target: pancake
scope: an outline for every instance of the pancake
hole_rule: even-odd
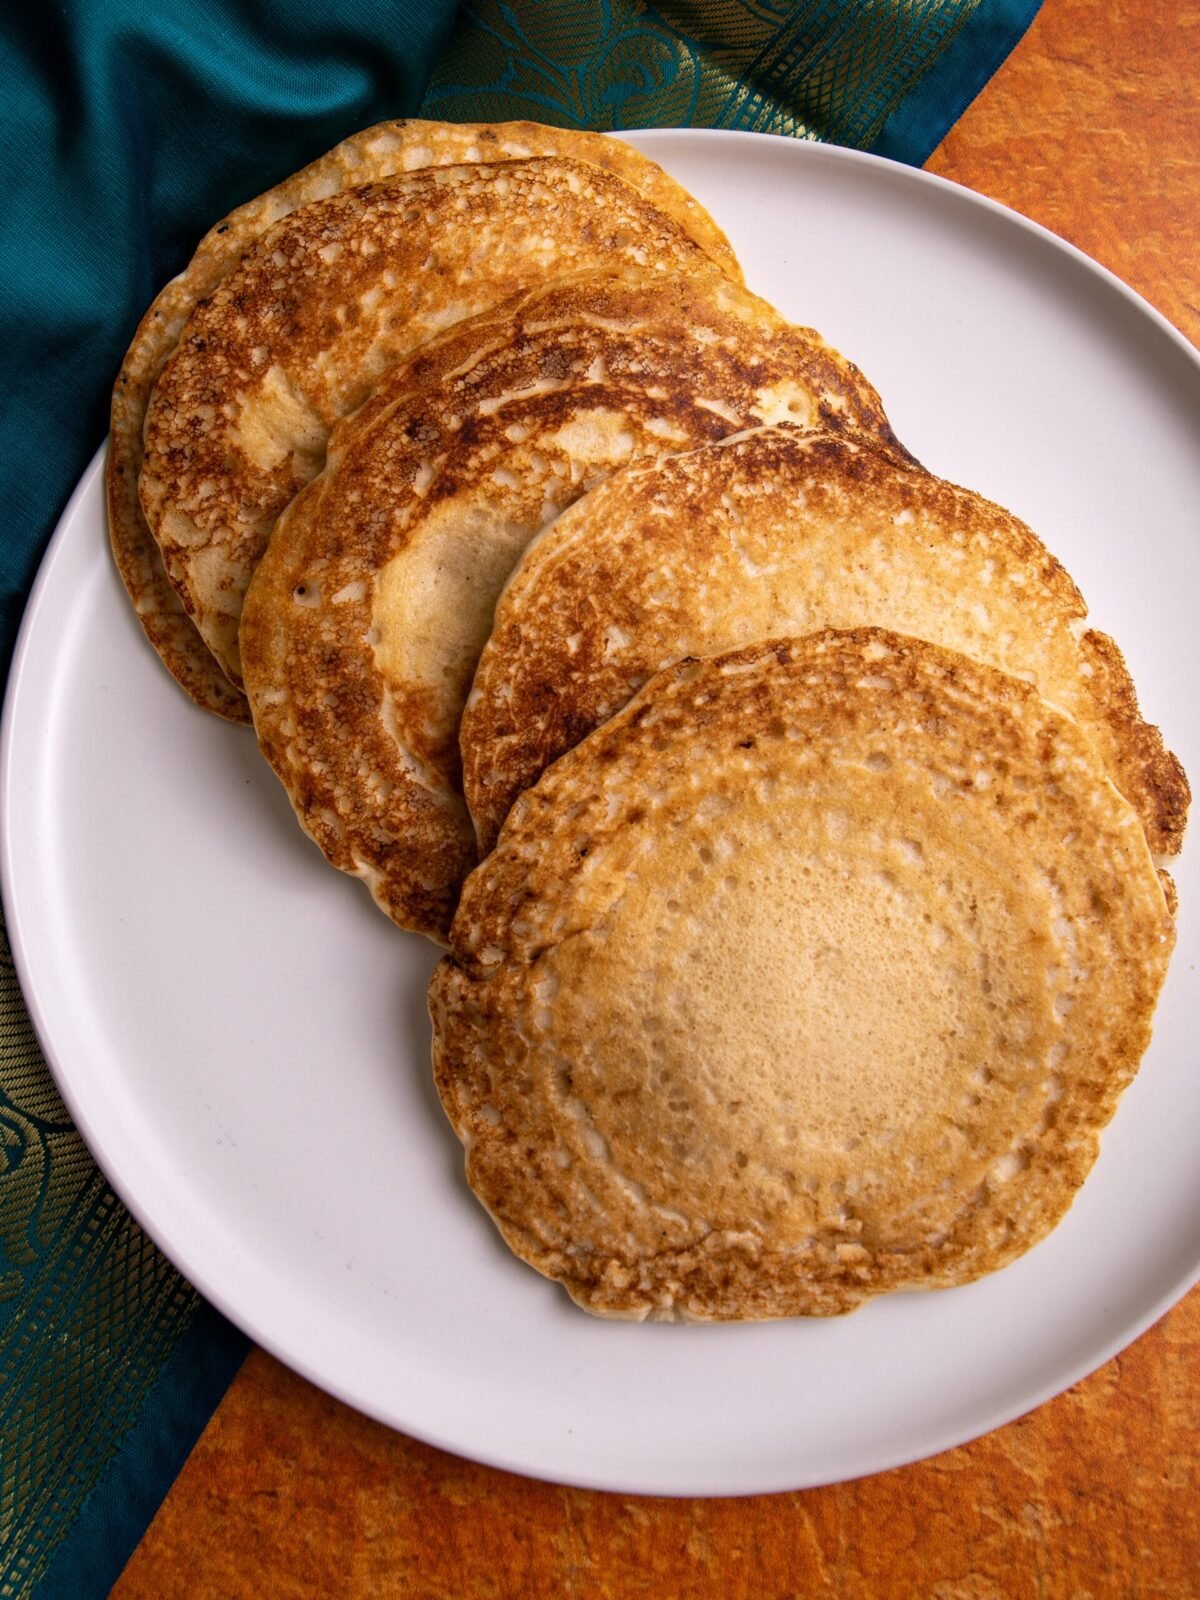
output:
[[[576,269],[636,265],[674,276],[698,269],[708,258],[679,226],[623,181],[595,166],[557,156],[514,162],[425,169],[314,201],[275,224],[193,314],[156,384],[146,419],[140,499],[168,571],[205,641],[230,679],[241,684],[238,626],[245,589],[277,517],[296,492],[321,469],[330,427],[362,402],[391,362],[451,323],[491,308],[520,290]]]
[[[1189,799],[1187,780],[1156,729],[1143,722],[1121,655],[1109,638],[1086,629],[1087,607],[1070,577],[1024,523],[981,496],[896,464],[868,445],[848,438],[806,436],[785,428],[754,432],[671,460],[625,470],[572,507],[528,549],[497,606],[493,634],[482,653],[461,731],[465,791],[483,852],[489,849],[514,799],[548,764],[624,703],[653,672],[689,654],[709,654],[777,635],[800,635],[825,627],[881,626],[932,641],[1029,680],[1095,737],[1112,778],[1142,816],[1153,852],[1168,857],[1180,847]]]
[[[1141,1059],[1173,940],[1173,924],[1137,815],[1112,786],[1079,728],[1022,681],[925,642],[866,628],[768,644],[668,669],[548,771],[515,805],[494,851],[469,879],[430,993],[437,1088],[466,1153],[467,1178],[514,1251],[592,1312],[615,1317],[701,1320],[839,1314],[882,1292],[960,1284],[1009,1263],[1057,1223],[1095,1160],[1099,1135]]]
[[[362,409],[333,435],[327,469],[284,514],[251,585],[241,623],[242,660],[260,744],[285,786],[303,824],[336,866],[365,878],[382,907],[400,924],[444,939],[462,878],[475,861],[474,834],[461,797],[457,728],[478,655],[490,629],[495,598],[526,542],[557,512],[630,458],[683,450],[773,416],[868,431],[902,460],[878,400],[859,372],[810,331],[794,328],[751,293],[708,270],[682,279],[663,274],[587,275],[539,290],[496,313],[456,327],[389,375]]]
[[[274,223],[300,207],[351,187],[419,168],[559,154],[601,166],[632,185],[681,226],[727,274],[740,279],[740,269],[726,238],[701,206],[661,168],[622,141],[602,135],[523,122],[484,125],[402,120],[382,123],[352,136],[316,161],[227,216],[204,237],[185,272],[166,286],[146,312],[126,355],[113,391],[107,470],[109,527],[116,561],[145,632],[171,672],[197,704],[231,720],[249,720],[244,697],[227,679],[198,633],[166,572],[141,510],[137,485],[143,454],[143,425],[151,390],[195,305],[217,287],[246,251]]]

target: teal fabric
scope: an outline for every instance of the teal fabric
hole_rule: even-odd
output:
[[[57,1545],[36,1588],[37,1600],[77,1600],[108,1594],[191,1451],[202,1428],[218,1404],[244,1358],[247,1342],[241,1333],[209,1306],[200,1303],[185,1333],[163,1365],[133,1425],[124,1436],[101,1485],[85,1500],[79,1513]],[[192,1593],[203,1591],[199,1579]]]
[[[0,155],[4,166],[0,234],[0,670],[8,662],[23,602],[47,536],[89,457],[104,437],[110,384],[140,315],[163,282],[184,266],[198,238],[214,220],[372,121],[414,112],[454,17],[454,0],[78,0],[23,4],[6,5],[0,21]]]
[[[685,125],[761,132],[833,142],[919,166],[1019,40],[1037,9],[1038,0],[655,0],[594,0],[469,0],[461,8],[450,45],[439,60],[426,101],[427,114],[451,120],[491,120],[519,116],[561,125],[609,129]]]
[[[1038,8],[1028,0],[475,0],[456,16],[454,0],[62,0],[42,7],[13,0],[0,14],[0,665],[6,673],[23,603],[58,514],[105,431],[109,387],[140,314],[213,220],[372,121],[416,113],[451,120],[534,119],[592,128],[695,124],[830,139],[919,164],[1004,58]],[[247,1342],[182,1281],[119,1204],[64,1114],[27,1021],[0,925],[0,1597],[105,1595],[239,1363]]]
[[[940,57],[886,121],[870,147],[872,152],[886,158],[917,165],[923,164],[1024,35],[1039,10],[1042,0],[995,0],[977,8]]]

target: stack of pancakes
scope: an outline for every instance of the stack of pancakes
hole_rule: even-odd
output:
[[[334,865],[361,878],[394,922],[450,944],[431,986],[436,1081],[476,1191],[512,1248],[593,1312],[622,1317],[725,1319],[842,1312],[885,1290],[960,1284],[1007,1263],[1055,1225],[1096,1158],[1099,1134],[1142,1056],[1173,941],[1173,888],[1161,865],[1180,849],[1190,795],[1181,767],[1142,716],[1118,647],[1091,627],[1078,588],[1032,532],[1004,509],[926,473],[895,438],[871,384],[813,331],[792,325],[744,287],[730,246],[698,204],[651,162],[613,139],[521,124],[484,128],[405,122],[359,135],[214,229],[142,321],[114,395],[108,502],[115,555],[150,641],[194,701],[222,716],[252,722],[302,824]]]

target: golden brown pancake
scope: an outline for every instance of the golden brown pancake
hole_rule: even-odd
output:
[[[489,309],[522,289],[577,269],[634,264],[671,277],[698,269],[708,259],[687,233],[628,184],[596,166],[556,156],[523,161],[425,169],[333,195],[290,214],[268,231],[208,298],[197,306],[157,381],[146,419],[145,452],[139,484],[142,506],[168,569],[203,638],[233,682],[241,679],[237,632],[245,589],[279,512],[322,467],[330,428],[364,400],[390,363],[453,322]]]
[[[581,275],[454,329],[392,372],[363,408],[333,435],[327,469],[284,514],[251,585],[241,623],[242,660],[260,741],[306,828],[336,865],[365,879],[381,905],[397,922],[444,939],[462,878],[475,860],[474,835],[461,798],[457,729],[476,660],[490,629],[495,598],[525,544],[557,512],[630,458],[678,451],[778,415],[821,428],[837,424],[866,431],[901,458],[873,389],[812,331],[794,328],[748,291],[708,270],[681,279],[662,274]]]
[[[431,983],[436,1083],[465,1150],[468,1180],[514,1251],[595,1314],[632,1318],[733,1319],[842,1313],[880,1292],[961,1284],[1005,1265],[1053,1228],[1089,1171],[1104,1127],[1144,1053],[1174,929],[1138,816],[1113,787],[1079,727],[1021,681],[925,642],[863,628],[768,644],[668,669],[556,764],[514,806],[495,850],[467,881],[446,957]]]
[[[516,796],[553,760],[624,703],[657,670],[689,654],[710,654],[772,636],[874,624],[922,637],[1029,680],[1094,736],[1115,782],[1141,815],[1154,853],[1173,855],[1181,843],[1189,798],[1187,779],[1155,729],[1142,720],[1123,661],[1111,639],[1086,629],[1087,609],[1071,578],[1023,523],[983,497],[895,463],[861,440],[801,434],[785,426],[745,434],[676,458],[626,469],[574,505],[528,549],[498,604],[492,635],[481,657],[461,731],[465,794],[485,853]]]
[[[110,534],[117,563],[146,633],[169,669],[197,704],[233,720],[249,720],[244,698],[228,681],[197,632],[167,575],[139,505],[137,483],[142,461],[144,420],[151,389],[195,305],[213,290],[268,227],[296,209],[344,189],[424,167],[559,154],[601,166],[632,185],[681,226],[727,274],[740,279],[740,269],[726,238],[700,205],[653,162],[622,141],[602,135],[523,122],[484,125],[402,120],[382,123],[350,137],[327,154],[226,217],[205,235],[185,272],[165,287],[143,318],[126,355],[113,392],[107,474]]]

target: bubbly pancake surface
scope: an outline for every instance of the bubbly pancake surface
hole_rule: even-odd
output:
[[[1018,680],[921,641],[866,628],[779,642],[671,668],[555,765],[515,805],[494,851],[469,879],[430,995],[438,1092],[465,1149],[468,1179],[514,1251],[596,1314],[638,1318],[727,1319],[844,1312],[881,1291],[960,1284],[1007,1263],[1055,1225],[1094,1161],[1101,1130],[1143,1054],[1174,931],[1139,819],[1110,783],[1076,725]]]
[[[110,535],[117,564],[146,634],[173,675],[196,703],[230,720],[249,720],[243,695],[228,680],[197,631],[163,565],[161,554],[145,521],[138,495],[145,415],[152,388],[197,303],[213,291],[255,241],[285,214],[345,189],[420,168],[558,155],[589,162],[616,174],[674,219],[727,274],[740,279],[740,269],[727,239],[701,206],[656,164],[620,140],[598,134],[531,123],[451,124],[410,119],[382,123],[351,136],[320,158],[224,218],[203,238],[186,270],[163,289],[144,315],[126,354],[113,391],[106,479]]]
[[[528,540],[558,511],[628,460],[682,450],[779,415],[810,426],[864,431],[903,461],[874,392],[858,372],[811,331],[792,327],[760,300],[712,271],[677,280],[640,273],[579,275],[449,331],[392,372],[363,408],[333,435],[327,470],[300,495],[282,519],[250,587],[241,627],[243,663],[260,743],[287,788],[303,824],[336,865],[364,877],[386,911],[402,924],[444,938],[462,878],[475,860],[475,838],[461,798],[458,735],[463,705],[501,587]]]
[[[158,380],[147,414],[139,496],[167,568],[205,640],[230,678],[241,683],[237,628],[246,587],[280,511],[323,464],[329,430],[366,397],[390,362],[453,322],[488,309],[522,289],[579,268],[633,265],[672,276],[694,270],[708,260],[684,230],[630,186],[596,166],[559,157],[425,169],[333,195],[290,214],[268,231],[194,313]]]
[[[903,466],[850,437],[805,435],[786,427],[758,431],[614,476],[562,515],[526,552],[498,604],[492,636],[483,650],[460,732],[465,792],[483,850],[489,849],[514,799],[554,759],[626,702],[651,674],[689,654],[710,654],[778,635],[874,624],[922,637],[1027,679],[1095,736],[1113,780],[1141,814],[1154,852],[1173,855],[1181,841],[1190,794],[1183,770],[1139,712],[1120,654],[1109,638],[1086,629],[1086,606],[1069,576],[1024,523],[981,496]]]

